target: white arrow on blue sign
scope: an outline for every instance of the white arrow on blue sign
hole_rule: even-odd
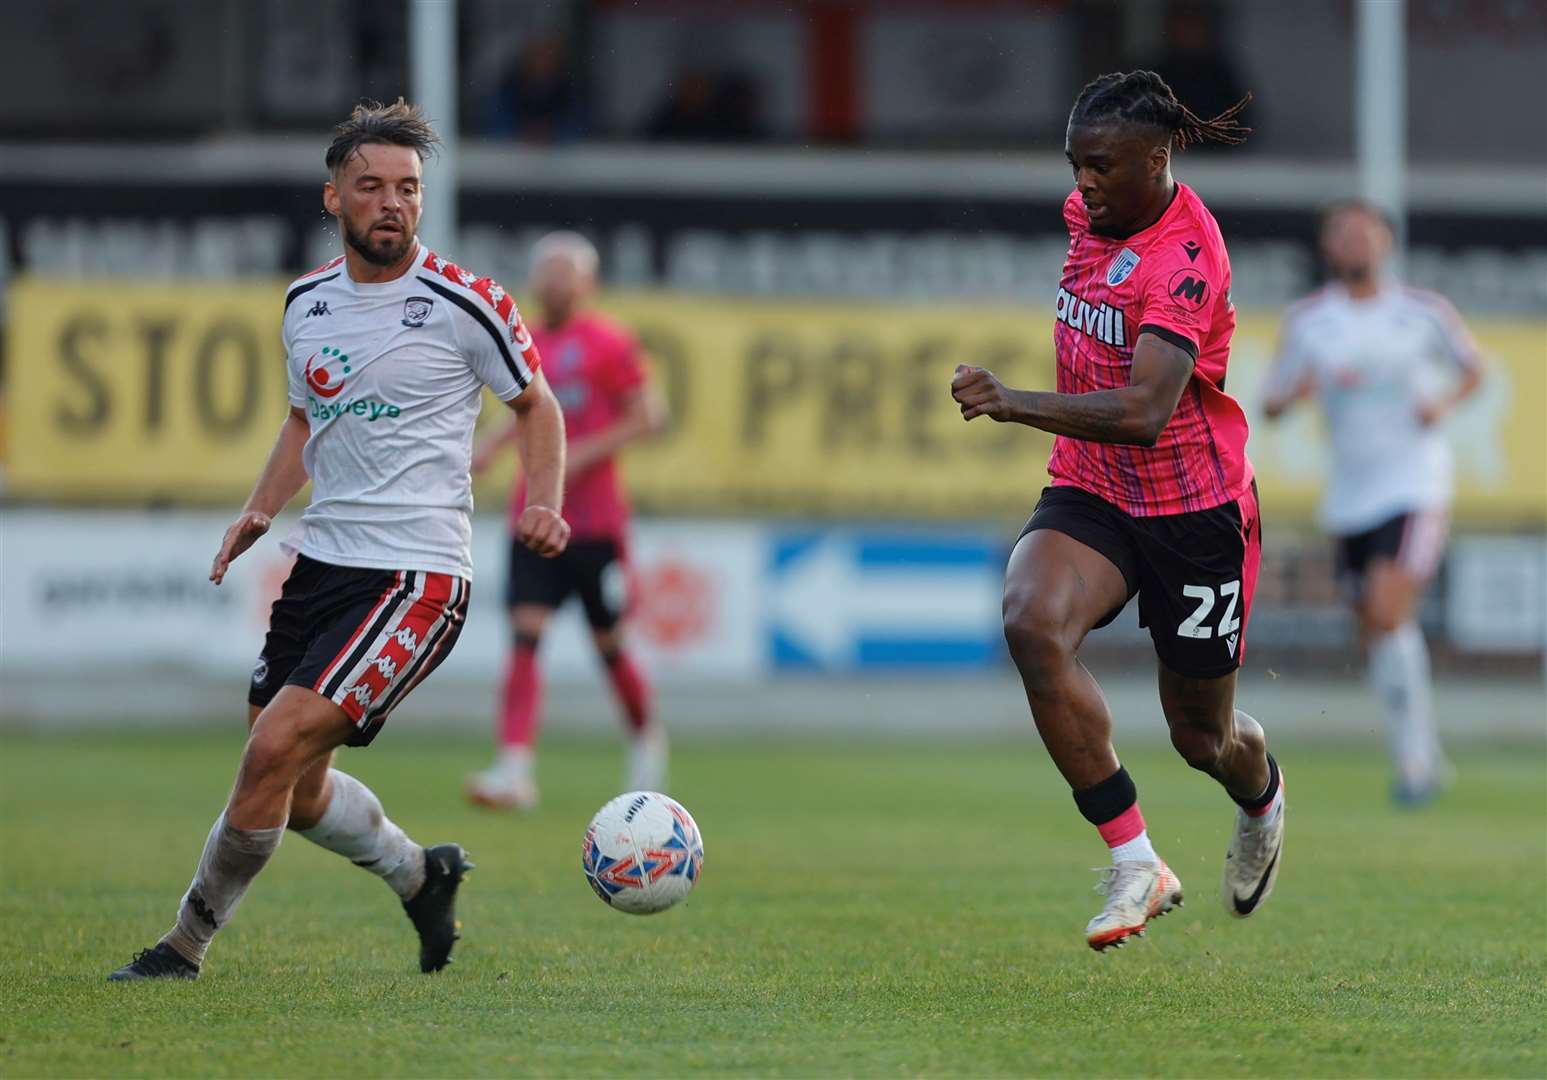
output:
[[[770,661],[775,668],[834,671],[891,668],[973,668],[997,662],[1002,653],[1000,611],[1005,550],[997,540],[975,535],[836,530],[775,536],[770,553],[768,580],[768,637]]]

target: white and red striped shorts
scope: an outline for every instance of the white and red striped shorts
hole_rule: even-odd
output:
[[[410,570],[395,571],[334,566],[300,555],[272,609],[268,633],[251,681],[249,702],[265,707],[283,685],[305,686],[339,705],[357,728],[350,745],[368,745],[393,710],[451,651],[465,622],[470,590],[469,581],[452,575]]]

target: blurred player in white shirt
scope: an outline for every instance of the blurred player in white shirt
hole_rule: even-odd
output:
[[[1394,796],[1400,804],[1414,805],[1429,801],[1448,781],[1450,769],[1441,751],[1433,718],[1428,650],[1416,616],[1417,603],[1443,557],[1453,485],[1452,453],[1439,427],[1442,420],[1481,385],[1484,370],[1476,344],[1447,300],[1434,293],[1405,286],[1385,274],[1394,236],[1385,215],[1369,204],[1352,200],[1333,207],[1324,217],[1320,248],[1334,280],[1287,311],[1277,357],[1268,379],[1264,412],[1272,420],[1299,401],[1314,396],[1322,406],[1331,443],[1331,472],[1320,508],[1320,523],[1336,538],[1338,570],[1348,590],[1369,657],[1371,678],[1385,708],[1395,772]]]

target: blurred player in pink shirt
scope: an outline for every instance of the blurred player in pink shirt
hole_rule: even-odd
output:
[[[624,648],[620,630],[629,599],[627,567],[629,509],[615,454],[628,443],[661,431],[668,420],[664,399],[652,383],[640,344],[626,328],[587,307],[597,281],[598,255],[591,243],[578,233],[563,231],[544,236],[534,248],[530,286],[540,317],[529,329],[545,362],[545,372],[564,413],[568,441],[564,517],[573,531],[569,549],[559,558],[530,557],[526,546],[512,542],[506,598],[513,640],[499,711],[499,754],[493,766],[470,777],[465,791],[472,802],[492,808],[533,809],[540,798],[533,769],[543,689],[536,656],[549,618],[572,594],[580,597],[596,648],[619,701],[630,737],[624,790],[655,790],[664,786],[668,747],[664,729],[654,716],[651,690],[635,659]],[[474,454],[473,471],[480,471],[515,440],[513,423],[484,441]],[[510,508],[513,524],[528,505],[525,477],[517,484]]]

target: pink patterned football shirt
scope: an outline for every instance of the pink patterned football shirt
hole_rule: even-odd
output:
[[[531,337],[544,359],[544,373],[565,417],[566,437],[571,446],[616,424],[624,415],[630,397],[646,384],[646,365],[639,343],[627,329],[598,313],[583,311],[558,328],[529,324]],[[611,455],[568,479],[563,514],[576,540],[626,540],[631,513],[617,462]],[[524,475],[515,491],[510,511],[513,526],[527,502]]]
[[[1224,390],[1235,313],[1230,297],[1231,275],[1228,255],[1215,219],[1191,188],[1179,183],[1172,203],[1156,224],[1124,239],[1093,235],[1079,192],[1070,193],[1063,209],[1071,240],[1057,296],[1054,336],[1058,392],[1076,394],[1129,386],[1134,346],[1142,333],[1153,333],[1194,356],[1196,367],[1155,447],[1108,444],[1057,436],[1048,467],[1055,486],[1079,487],[1139,518],[1207,510],[1239,499],[1251,485],[1252,469],[1245,452],[1249,428],[1243,410]]]

